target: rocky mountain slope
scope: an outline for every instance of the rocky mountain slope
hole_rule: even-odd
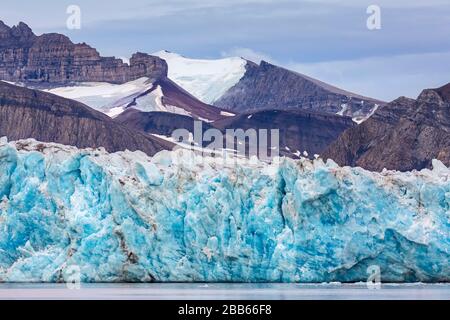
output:
[[[171,148],[171,144],[135,131],[115,122],[107,116],[75,101],[62,98],[51,94],[12,85],[0,81],[0,137],[6,136],[10,140],[15,140],[31,138],[45,142],[53,142],[85,148],[90,147],[94,148],[102,147],[111,152],[126,150],[140,150],[148,154],[152,155],[161,150]]]
[[[213,125],[219,128],[224,132],[228,129],[256,129],[254,130],[265,129],[269,130],[274,129],[279,129],[279,151],[280,155],[296,158],[301,156],[314,157],[315,154],[319,154],[343,132],[347,129],[356,125],[351,118],[336,115],[299,110],[266,110],[253,113],[242,114],[214,122]]]
[[[379,109],[372,117],[357,127],[351,128],[346,131],[324,152],[323,157],[332,159],[341,165],[359,166],[371,170],[380,171],[384,168],[405,171],[430,167],[433,159],[438,159],[450,167],[450,83],[440,88],[424,90],[416,100],[400,98]]]
[[[103,57],[93,48],[84,43],[80,44],[75,44],[66,36],[54,33],[36,36],[30,28],[22,22],[11,28],[0,21],[0,80],[15,82],[21,82],[33,84],[62,84],[74,82],[92,81],[115,83],[123,83],[143,77],[148,77],[154,79],[167,75],[167,65],[165,61],[157,57],[141,53],[136,53],[131,57],[129,65],[113,57]]]
[[[194,124],[196,120],[189,116],[182,115],[165,112],[145,112],[134,109],[128,109],[113,120],[130,128],[152,134],[160,135],[168,137],[171,137],[173,132],[178,129],[185,129],[194,134]],[[206,122],[202,122],[202,126],[203,132],[214,127],[210,124]]]
[[[270,140],[270,130],[279,129],[279,155],[295,158],[305,156],[313,158],[315,154],[320,154],[345,130],[356,125],[351,118],[334,115],[316,113],[299,110],[284,111],[280,110],[268,110],[254,113],[244,114],[224,118],[211,123],[202,122],[202,132],[214,128],[219,129],[223,134],[224,139],[223,146],[226,146],[227,134],[227,130],[234,130],[241,129],[245,130],[252,129],[257,130],[264,129],[268,130],[268,148],[272,147]],[[194,119],[183,115],[176,115],[164,112],[143,112],[133,109],[129,109],[118,116],[115,120],[128,127],[148,133],[171,137],[173,132],[178,129],[186,129],[194,135]],[[211,142],[205,141],[202,146],[206,146]],[[248,147],[248,141],[239,141],[245,143]],[[234,150],[238,147],[235,143]],[[272,150],[268,150],[269,155]]]
[[[262,61],[259,65],[252,63],[247,63],[245,75],[236,85],[231,88],[218,100],[214,104],[222,108],[237,112],[246,112],[267,109],[302,109],[351,116],[357,121],[361,121],[367,118],[376,108],[385,103],[342,90],[306,76]]]

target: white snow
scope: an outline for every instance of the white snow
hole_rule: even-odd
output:
[[[197,117],[198,120],[208,123],[212,123],[215,121],[211,120],[201,117]]]
[[[163,96],[163,92],[161,86],[158,85],[153,91],[143,96],[136,99],[136,105],[133,105],[133,108],[145,112],[153,112],[157,111],[162,112],[166,112],[184,115],[191,116],[191,114],[185,110],[181,108],[174,106],[169,105],[165,105],[162,100]]]
[[[375,104],[371,111],[368,115],[360,116],[356,116],[352,119],[355,123],[360,124],[362,123],[371,117],[372,117],[375,112],[379,109],[379,105],[377,104]]]
[[[106,115],[107,115],[112,118],[114,118],[121,114],[121,113],[125,111],[125,107],[123,106],[119,106],[121,107],[116,107],[112,108],[107,111],[105,111]]]
[[[236,115],[236,114],[224,111],[222,111],[221,110],[220,115],[228,117],[232,117]]]
[[[120,59],[121,59],[123,63],[130,65],[130,59],[127,57],[120,57]]]
[[[168,74],[169,78],[198,99],[205,103],[212,104],[216,101],[232,87],[244,76],[246,69],[245,67],[247,63],[244,59],[237,57],[227,58],[214,60],[196,59],[190,59],[177,54],[165,51],[161,51],[153,54],[162,58],[168,63]]]
[[[116,102],[124,98],[138,94],[152,87],[152,85],[149,79],[144,77],[124,84],[114,84],[103,82],[85,82],[77,84],[77,85],[53,88],[44,91],[81,102],[93,108],[108,114],[112,111],[113,107],[116,110],[112,113],[117,113],[118,107],[126,105],[126,101],[121,105],[116,105]]]
[[[344,116],[345,113],[348,109],[348,105],[346,104],[341,104],[341,109],[337,114],[337,115]]]
[[[18,86],[22,86],[23,88],[23,84],[17,82],[13,82],[4,80],[0,80],[0,82],[3,82],[9,84]]]

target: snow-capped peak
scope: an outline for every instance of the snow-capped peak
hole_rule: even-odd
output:
[[[204,103],[212,104],[217,100],[239,81],[245,75],[247,61],[245,59],[238,57],[225,58],[212,60],[204,59],[195,59],[187,58],[179,54],[167,51],[160,51],[152,54],[165,60],[168,64],[168,77],[178,85]]]

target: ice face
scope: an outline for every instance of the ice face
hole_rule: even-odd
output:
[[[0,281],[33,281],[56,282],[65,281],[75,266],[84,282],[147,281],[331,282],[367,281],[369,266],[380,267],[382,281],[397,282],[429,282],[450,281],[450,170],[435,160],[434,169],[408,173],[385,172],[373,173],[357,168],[341,168],[332,162],[284,159],[277,165],[259,163],[234,166],[218,166],[213,162],[192,160],[186,153],[164,151],[151,158],[139,152],[124,152],[109,154],[102,150],[84,150],[53,144],[44,144],[29,140],[12,143],[0,140]]]

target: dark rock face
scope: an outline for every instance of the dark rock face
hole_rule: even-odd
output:
[[[175,130],[180,129],[185,129],[192,133],[194,132],[194,125],[195,119],[188,116],[164,112],[143,112],[133,109],[129,109],[121,114],[116,118],[114,120],[130,128],[148,133],[162,135],[170,137]],[[202,122],[203,131],[204,131],[213,127],[207,123]]]
[[[297,150],[302,153],[306,150],[311,158],[316,154],[321,154],[327,146],[339,137],[339,135],[347,129],[356,125],[351,118],[341,116],[312,112],[301,110],[291,110],[287,111],[279,110],[266,110],[253,113],[243,114],[214,122],[213,125],[225,132],[226,129],[269,129],[278,129],[280,141],[280,155],[283,155],[294,158],[298,157]]]
[[[247,70],[243,78],[214,104],[220,107],[238,112],[242,112],[255,111],[265,109],[302,109],[336,114],[346,106],[346,110],[342,115],[365,118],[374,108],[375,104],[383,105],[383,102],[357,95],[331,86],[324,83],[301,74],[284,69],[262,61],[260,65],[249,62],[247,65]]]
[[[417,100],[400,98],[379,109],[372,117],[358,126],[347,130],[324,152],[323,157],[332,159],[341,165],[358,166],[374,171],[381,171],[383,168],[402,171],[418,170],[431,167],[433,159],[441,160],[445,165],[450,166],[450,83],[441,88],[424,90]]]
[[[150,155],[164,149],[172,149],[171,144],[125,127],[106,116],[80,103],[36,90],[32,90],[8,84],[0,81],[0,136],[6,136],[10,140],[17,140],[31,138],[44,142],[52,142],[84,148],[90,147],[92,148],[103,147],[110,152],[122,151],[127,149],[131,151],[140,150]]]
[[[135,53],[130,60],[130,65],[123,63],[121,59],[116,59],[112,57],[101,57],[95,49],[84,43],[80,44],[74,44],[66,36],[59,34],[45,34],[37,37],[26,24],[21,23],[17,26],[10,28],[0,21],[0,79],[8,81],[35,84],[45,83],[58,84],[93,81],[98,82],[123,83],[143,77],[158,79],[167,75],[167,63],[162,59],[142,53]]]

